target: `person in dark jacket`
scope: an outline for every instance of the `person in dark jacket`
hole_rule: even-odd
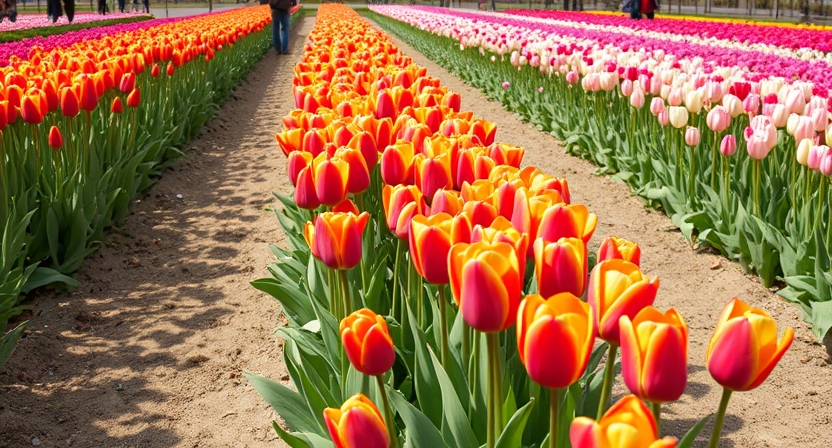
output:
[[[276,50],[278,54],[289,54],[289,26],[290,12],[291,8],[297,4],[297,0],[269,0],[272,17],[273,35],[273,46]]]
[[[98,0],[98,13],[104,15],[106,15],[107,11],[107,0]]]
[[[657,8],[658,10],[658,5],[657,0],[641,0],[640,13],[646,17],[651,20],[654,18],[654,13]]]
[[[635,19],[637,20],[641,18],[641,2],[648,1],[651,0],[625,0],[622,12],[629,13],[631,19]]]

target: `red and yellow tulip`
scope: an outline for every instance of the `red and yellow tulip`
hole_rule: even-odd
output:
[[[389,448],[389,439],[386,426],[380,411],[370,399],[361,394],[357,394],[346,401],[339,409],[333,408],[326,408],[323,413],[324,420],[333,442],[336,448]]]
[[[570,429],[570,439],[573,448],[675,448],[677,440],[672,437],[659,438],[656,422],[646,405],[634,395],[630,395],[623,398],[609,409],[598,422],[586,417],[578,417],[572,423]]]
[[[613,345],[620,345],[619,322],[622,316],[633,318],[644,308],[653,304],[659,287],[659,280],[646,277],[635,264],[621,260],[607,260],[596,265],[591,274],[588,288],[587,299],[593,310],[599,332],[599,337]]]
[[[362,249],[361,237],[369,220],[369,214],[365,212],[358,215],[351,213],[339,213],[327,212],[316,216],[314,224],[307,221],[304,231],[304,236],[311,250],[312,254],[330,268],[340,270],[345,270],[353,268],[361,261]]]
[[[390,369],[395,361],[395,350],[385,319],[369,309],[365,308],[354,312],[342,320],[340,324],[340,335],[348,358],[357,371],[372,376],[381,375]]]

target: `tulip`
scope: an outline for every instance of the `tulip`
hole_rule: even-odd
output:
[[[312,254],[330,268],[338,270],[348,270],[358,265],[362,256],[362,249],[361,238],[370,216],[365,211],[357,216],[351,213],[340,213],[326,212],[316,216],[314,224],[308,221],[304,229],[304,237],[311,250]]]
[[[691,126],[688,126],[685,133],[685,141],[687,145],[693,147],[698,146],[701,140],[701,134],[699,128]]]
[[[374,376],[381,375],[389,370],[394,364],[396,355],[392,339],[389,333],[387,324],[383,317],[366,308],[352,313],[340,322],[340,336],[347,355],[351,363],[356,370],[366,375]]]
[[[80,112],[80,105],[75,91],[70,87],[64,87],[61,91],[61,99],[60,104],[61,114],[66,117],[74,117]]]
[[[374,403],[368,398],[361,394],[357,394],[346,401],[340,409],[330,408],[325,409],[323,413],[325,423],[336,448],[388,448],[390,444],[390,439],[387,428],[380,412]]]
[[[678,400],[685,390],[687,377],[687,362],[688,328],[682,317],[673,307],[664,314],[651,306],[643,309],[631,320],[627,315],[620,318],[622,373],[624,381],[631,392],[643,400],[657,404]]]
[[[414,155],[414,148],[412,143],[401,141],[386,147],[381,156],[380,170],[384,183],[388,185],[398,185],[407,182],[410,177],[412,180],[412,167]]]
[[[359,194],[366,190],[370,185],[370,170],[361,152],[357,149],[350,148],[345,146],[337,149],[332,159],[333,160],[337,159],[346,162],[348,166],[347,187],[348,192],[354,194]]]
[[[632,94],[634,89],[632,81],[628,80],[624,80],[620,85],[620,88],[622,96],[627,97],[629,98]]]
[[[599,263],[603,261],[614,259],[618,259],[630,262],[638,266],[640,265],[640,256],[641,252],[638,244],[625,239],[613,236],[608,236],[602,241],[598,250],[597,261]]]
[[[114,113],[121,113],[123,110],[123,104],[121,99],[122,98],[117,96],[114,99],[111,106],[111,112]]]
[[[771,115],[771,117],[775,127],[782,128],[786,126],[788,121],[789,115],[787,110],[785,106],[781,104],[776,104],[773,108]]]
[[[776,129],[772,121],[769,117],[762,115],[758,115],[751,119],[750,126],[746,128],[745,135],[748,153],[750,157],[757,160],[761,160],[767,156],[769,152],[777,143],[777,138]]]
[[[677,129],[681,129],[687,125],[689,116],[687,108],[676,106],[672,106],[668,108],[669,114],[670,124]]]
[[[579,204],[571,204],[569,205],[555,205],[546,209],[541,218],[537,236],[548,242],[552,242],[557,241],[561,238],[579,238],[586,244],[591,238],[597,225],[597,216],[589,212],[586,206]]]
[[[722,101],[722,105],[730,114],[732,118],[736,118],[744,112],[743,101],[736,96],[732,94],[728,94],[723,97]]]
[[[631,106],[637,109],[641,109],[645,104],[645,97],[644,92],[639,88],[635,88],[630,98],[630,102]]]
[[[464,203],[458,191],[441,189],[436,191],[430,204],[429,210],[431,215],[443,213],[453,216],[457,215],[462,209]]]
[[[126,94],[130,93],[135,87],[135,82],[136,80],[135,73],[129,72],[123,75],[119,84],[120,91]]]
[[[41,99],[39,94],[34,95],[27,94],[22,99],[20,109],[23,120],[31,124],[38,124],[42,122],[44,118],[41,106]]]
[[[296,187],[294,194],[294,200],[298,207],[308,210],[314,210],[321,205],[320,201],[315,190],[315,186],[313,176],[313,168],[310,161],[310,165],[305,167],[301,168],[297,175],[295,183]]]
[[[721,430],[731,393],[735,391],[747,391],[755,388],[762,384],[791,345],[794,335],[794,328],[787,328],[778,344],[776,323],[767,312],[750,306],[738,298],[733,298],[725,307],[717,323],[706,354],[706,365],[711,375],[724,389],[710,443],[711,448],[717,448]]]
[[[126,103],[128,107],[136,108],[140,106],[141,100],[141,93],[139,88],[135,88],[131,91],[126,100]]]
[[[827,150],[824,154],[820,163],[819,170],[823,175],[828,176],[832,176],[832,150]]]
[[[158,77],[160,74],[160,69],[158,65],[154,63],[152,67],[151,68],[151,76],[154,78]]]
[[[662,111],[657,115],[658,122],[663,126],[667,126],[670,122],[669,110],[666,109]]]
[[[816,171],[820,169],[821,162],[825,154],[829,151],[829,147],[824,145],[820,146],[816,145],[812,145],[810,149],[807,161],[807,166],[811,169]]]
[[[760,109],[760,95],[756,94],[750,94],[743,102],[743,107],[745,111],[752,117],[756,115]]]
[[[643,402],[632,394],[623,398],[608,410],[598,422],[586,417],[578,417],[572,423],[570,429],[570,440],[573,448],[676,448],[676,439],[670,436],[659,439],[658,429],[655,420]]]
[[[586,369],[592,350],[596,330],[589,305],[570,293],[563,292],[545,299],[537,294],[527,296],[520,304],[517,317],[517,333],[518,349],[520,360],[526,368],[531,379],[545,387],[556,389],[568,387],[579,379]]]
[[[524,276],[520,269],[519,261],[514,248],[509,244],[500,242],[493,244],[480,242],[471,244],[460,243],[453,246],[449,255],[449,279],[454,298],[468,325],[482,332],[491,333],[505,330],[515,321]]]
[[[451,249],[452,242],[451,238],[452,216],[444,213],[440,213],[427,217],[420,214],[415,216],[410,222],[409,245],[414,266],[419,274],[432,284],[443,285],[449,283],[448,260],[448,255]]]
[[[63,139],[60,131],[57,126],[51,126],[48,137],[48,144],[52,149],[57,150],[61,148],[63,144]]]
[[[736,152],[737,148],[735,135],[728,135],[724,136],[720,144],[720,151],[724,156],[729,157],[733,156]]]
[[[614,372],[612,368],[620,341],[619,322],[622,316],[634,317],[644,308],[653,304],[659,285],[659,280],[644,276],[637,265],[626,261],[613,259],[597,263],[590,276],[587,297],[587,301],[593,309],[593,313],[599,333],[599,337],[609,343],[609,352],[605,369],[605,376],[598,411],[599,420],[609,400]]]
[[[311,167],[313,181],[318,199],[321,204],[331,206],[341,202],[346,196],[348,192],[350,173],[350,165],[348,162],[336,157],[327,160],[327,153],[320,153],[313,160]]]
[[[568,72],[565,77],[566,81],[571,85],[577,83],[579,79],[579,74],[575,71],[574,70]]]
[[[650,108],[651,113],[655,116],[657,116],[662,112],[666,110],[664,100],[660,97],[653,97],[651,101]]]
[[[568,292],[581,298],[585,289],[587,277],[587,253],[585,244],[579,238],[561,238],[556,242],[550,243],[539,237],[534,244],[534,251],[536,274],[539,293],[546,297],[564,292]]]
[[[727,129],[731,122],[731,116],[727,109],[722,106],[716,106],[707,114],[706,121],[708,127],[715,133],[721,133]]]
[[[699,114],[703,106],[703,93],[700,89],[688,91],[685,97],[685,106],[691,114]]]
[[[410,222],[412,218],[419,214],[424,214],[427,208],[421,191],[414,186],[409,186],[399,185],[394,187],[387,185],[382,189],[382,200],[388,229],[392,232],[401,240],[408,241],[408,237],[410,229]]]
[[[813,145],[813,141],[807,138],[800,141],[796,153],[796,158],[798,163],[805,166],[808,166],[808,159]]]

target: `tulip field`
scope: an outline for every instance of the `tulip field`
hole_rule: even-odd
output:
[[[830,38],[832,31],[827,27],[746,23],[692,18],[634,21],[619,15],[553,11],[510,11],[504,15],[431,8],[372,7],[380,23],[532,123],[562,140],[570,153],[593,161],[601,172],[627,184],[651,206],[661,208],[695,246],[708,245],[757,275],[765,287],[777,286],[779,295],[798,306],[805,320],[812,323],[816,339],[820,341],[832,325],[832,211],[829,187],[832,163],[829,103]]]
[[[25,327],[25,321],[6,333],[7,321],[24,310],[17,306],[21,294],[47,284],[79,285],[75,279],[68,277],[99,244],[103,230],[124,220],[137,193],[147,190],[170,160],[182,154],[177,148],[193,137],[270,45],[270,33],[262,30],[271,23],[268,8],[260,7],[179,19],[161,19],[91,29],[0,45],[0,64],[4,73],[0,81],[0,188],[4,193],[0,199],[0,237],[3,243],[0,257],[0,365],[5,361]]]
[[[293,447],[666,447],[717,446],[733,393],[750,391],[764,383],[793,342],[793,328],[779,329],[771,315],[738,299],[712,303],[715,328],[707,347],[706,370],[724,393],[713,414],[696,416],[684,433],[669,435],[662,427],[662,405],[680,399],[688,383],[689,324],[678,310],[653,307],[661,281],[642,273],[639,242],[607,236],[596,253],[587,248],[599,219],[587,206],[573,202],[568,181],[522,163],[526,149],[496,139],[496,125],[460,108],[462,99],[401,51],[391,39],[344,5],[324,4],[320,9],[291,84],[296,109],[286,116],[275,140],[286,156],[292,196],[277,196],[283,207],[275,213],[287,236],[287,247],[271,247],[278,260],[269,266],[270,275],[251,284],[279,300],[288,323],[279,329],[290,386],[250,372],[245,376],[282,419],[272,425],[282,441]],[[470,78],[507,104],[563,137],[573,153],[590,158],[665,209],[688,235],[731,253],[764,276],[776,256],[781,240],[749,239],[772,228],[765,219],[784,207],[793,225],[819,247],[825,244],[825,179],[794,159],[776,154],[795,149],[792,135],[778,130],[769,115],[756,113],[775,93],[767,82],[731,80],[742,71],[723,68],[704,74],[705,62],[665,56],[654,63],[636,60],[648,52],[624,52],[608,42],[593,45],[588,37],[545,41],[557,18],[512,18],[446,10],[373,6],[374,11],[427,29],[438,37],[375,15],[380,23],[416,44],[424,53],[468,69]],[[727,215],[734,234],[696,226],[710,218],[708,206]],[[827,112],[826,105],[795,86],[794,102]],[[613,400],[612,389],[619,370],[628,394]],[[798,193],[773,188],[790,179],[806,188]],[[808,150],[819,155],[821,146],[811,140],[819,130],[813,117]],[[814,221],[796,223],[789,200],[801,201],[800,217]],[[658,120],[644,106],[648,96],[656,98]],[[646,74],[666,65],[668,79]],[[742,258],[749,247],[767,258]],[[808,242],[793,262],[804,263]],[[759,106],[749,117],[743,102]],[[739,234],[736,248],[724,242]]]

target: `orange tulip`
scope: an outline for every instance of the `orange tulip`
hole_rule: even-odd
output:
[[[521,271],[525,273],[526,263],[525,255],[527,252],[528,241],[526,235],[521,233],[512,227],[511,223],[505,218],[498,216],[489,226],[475,225],[471,231],[470,240],[471,243],[480,242],[486,242],[491,244],[499,242],[507,243],[513,246],[519,261]],[[451,235],[456,238],[462,238],[463,233],[455,229],[458,235]],[[469,242],[464,240],[456,240],[453,242]]]
[[[85,76],[81,79],[79,101],[81,109],[90,112],[96,108],[98,104],[99,98],[95,84],[95,82],[91,76]],[[128,96],[128,106],[130,102]]]
[[[441,213],[427,217],[423,215],[417,215],[410,221],[411,228],[409,236],[409,246],[414,266],[419,274],[429,283],[441,285],[449,283],[448,262],[448,257],[452,244],[452,233],[453,219],[449,214]]]
[[[302,142],[305,135],[305,130],[298,128],[288,129],[274,135],[283,153],[288,156],[293,151],[299,151],[302,147]]]
[[[347,355],[354,368],[363,374],[374,376],[383,374],[393,366],[396,356],[394,346],[385,319],[370,310],[366,308],[354,312],[342,320],[340,324],[340,335]]]
[[[546,210],[562,201],[560,194],[548,192],[540,195],[535,195],[525,188],[519,188],[514,196],[515,200],[512,215],[512,225],[519,231],[528,235],[530,241],[536,241],[541,220]],[[533,244],[529,244],[527,258],[533,256]]]
[[[421,154],[417,154],[413,160],[414,172],[414,183],[422,192],[427,197],[432,198],[436,191],[443,189],[452,189],[453,185],[451,181],[450,158],[450,154],[444,154],[431,158],[426,157]]]
[[[570,440],[573,448],[675,448],[677,440],[670,436],[658,439],[658,428],[653,416],[643,402],[633,395],[628,395],[611,407],[598,422],[586,417],[579,417],[573,420],[570,429]]]
[[[345,161],[337,158],[327,159],[327,153],[320,153],[313,159],[312,166],[312,177],[318,199],[321,204],[331,206],[337,204],[347,196],[350,168],[349,164]]]
[[[386,427],[380,411],[370,399],[361,394],[357,394],[346,401],[340,409],[328,408],[324,410],[323,415],[328,430],[336,448],[388,448],[390,443]]]
[[[370,170],[362,154],[358,149],[354,149],[350,147],[342,147],[337,149],[332,160],[336,158],[342,160],[347,163],[349,167],[347,185],[347,192],[357,194],[362,192],[370,186]]]
[[[293,151],[288,154],[287,166],[288,174],[293,186],[297,186],[298,177],[301,171],[312,163],[313,158],[312,154],[301,151]]]
[[[408,142],[400,141],[385,148],[381,156],[381,173],[384,183],[388,185],[397,185],[407,183],[413,176],[412,171],[413,159],[415,154],[413,145]]]
[[[506,329],[516,321],[524,275],[521,271],[519,261],[513,247],[506,243],[491,244],[480,242],[471,244],[460,243],[452,247],[449,257],[449,276],[452,293],[466,322],[471,327],[483,332],[498,332]]]
[[[537,236],[549,242],[556,241],[564,237],[568,238],[572,237],[582,239],[586,244],[591,238],[597,224],[597,216],[589,212],[586,206],[578,204],[571,204],[569,205],[556,205],[546,210],[541,218],[540,224]]]
[[[395,186],[385,185],[382,191],[382,197],[387,226],[399,239],[408,240],[408,236],[410,229],[410,222],[413,217],[419,214],[424,214],[427,208],[422,193],[414,186],[399,185]]]
[[[294,202],[301,208],[309,210],[313,210],[319,207],[321,203],[317,195],[313,178],[311,162],[310,165],[303,168],[298,173],[295,184],[297,185],[294,194]]]
[[[595,336],[595,328],[589,305],[570,293],[560,293],[545,300],[539,295],[529,295],[520,303],[517,319],[517,336],[519,356],[531,379],[547,388],[565,388],[578,381],[586,370],[593,347]]]
[[[126,103],[128,107],[136,108],[140,106],[141,100],[141,93],[139,88],[135,88],[131,91],[126,100]]]
[[[678,400],[684,392],[687,382],[687,364],[688,328],[682,316],[673,308],[663,314],[651,305],[641,310],[632,321],[625,315],[620,318],[621,352],[621,360],[623,379],[630,391],[643,400],[655,403],[662,403]]]
[[[622,316],[633,318],[644,308],[653,304],[659,285],[659,280],[646,277],[635,264],[621,260],[607,260],[596,265],[591,274],[588,288],[587,299],[593,310],[600,338],[615,346],[620,345],[619,322]]]
[[[625,239],[612,236],[607,236],[602,242],[598,251],[598,262],[613,259],[619,259],[631,262],[636,265],[640,265],[640,257],[641,253],[640,248],[636,243],[629,241]]]
[[[42,122],[44,118],[44,115],[41,109],[41,99],[39,94],[32,95],[26,94],[22,99],[20,109],[23,120],[31,124],[38,124]]]
[[[123,106],[122,101],[120,97],[115,97],[112,103],[111,108],[111,112],[114,113],[121,113],[123,110]]]
[[[794,328],[787,328],[778,344],[776,322],[764,310],[753,308],[737,297],[727,304],[720,317],[710,342],[706,357],[706,364],[713,379],[725,388],[734,391],[745,391],[753,389],[762,384],[791,345],[794,335]]]
[[[75,117],[80,111],[80,104],[77,96],[75,90],[70,87],[64,87],[61,91],[61,100],[60,104],[61,114],[66,117]]]
[[[63,143],[63,139],[59,129],[55,126],[51,126],[48,138],[48,144],[52,149],[57,150],[61,148]]]
[[[314,256],[319,259],[327,266],[333,269],[344,270],[353,268],[360,262],[362,255],[362,245],[361,238],[370,216],[365,212],[358,215],[351,213],[337,213],[327,212],[316,216],[315,223],[307,222],[304,231],[304,236]]]
[[[584,242],[577,238],[562,238],[555,242],[548,243],[542,238],[538,238],[534,244],[534,252],[536,275],[539,293],[545,297],[564,292],[568,292],[579,297],[583,296],[587,279],[587,252]]]
[[[446,213],[452,216],[457,215],[462,209],[464,203],[458,191],[441,189],[436,191],[430,204],[430,214]]]

